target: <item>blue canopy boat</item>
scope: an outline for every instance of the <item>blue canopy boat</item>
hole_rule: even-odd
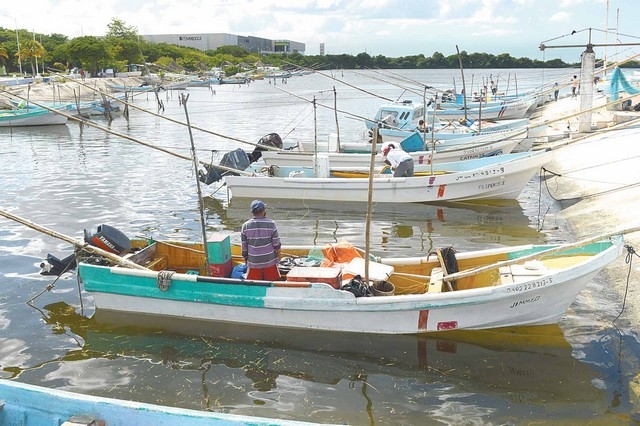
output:
[[[304,425],[309,423],[230,414],[186,409],[87,395],[59,390],[8,380],[0,380],[0,425],[38,426],[81,425],[128,426],[139,425],[170,426],[252,425],[258,426],[275,425]]]

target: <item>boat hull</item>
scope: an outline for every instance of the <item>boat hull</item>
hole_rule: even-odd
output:
[[[169,287],[164,290],[158,286],[159,272],[92,265],[81,263],[79,267],[85,289],[94,294],[96,309],[172,317],[301,329],[384,334],[414,334],[459,329],[473,330],[522,325],[540,325],[556,323],[577,295],[596,274],[620,254],[619,247],[611,243],[599,243],[584,249],[588,256],[575,258],[570,266],[542,268],[535,271],[521,268],[510,270],[510,280],[494,281],[497,275],[487,275],[477,278],[476,287],[454,291],[372,297],[355,297],[350,291],[338,290],[326,283],[287,281],[276,282],[254,281],[176,273],[171,276]],[[460,263],[471,262],[479,258],[505,260],[543,250],[547,246],[523,246],[513,248],[488,250],[458,255]],[[394,274],[402,275],[403,265],[418,265],[433,261],[428,258],[382,259],[382,263],[396,268],[389,280],[394,281]]]
[[[40,126],[47,125],[59,125],[66,124],[68,120],[66,116],[43,109],[39,110],[26,110],[17,112],[15,111],[0,113],[0,127]]]
[[[527,132],[526,123],[516,127],[491,128],[476,132],[470,131],[465,133],[459,132],[449,132],[445,131],[432,133],[419,133],[425,142],[425,144],[436,143],[438,148],[448,148],[463,144],[477,144],[501,141],[506,139],[520,136],[525,137]],[[387,129],[382,128],[378,130],[384,142],[401,142],[416,132],[403,130]],[[525,122],[529,120],[514,120]]]
[[[464,108],[454,109],[447,109],[437,110],[435,114],[439,119],[448,120],[457,120],[464,117],[475,120],[481,119],[486,120],[513,119],[519,119],[524,118],[532,107],[536,105],[537,99],[530,96],[530,98],[520,99],[504,103],[504,104],[479,108],[468,108],[465,112]]]
[[[437,145],[435,151],[419,151],[409,152],[416,164],[426,164],[444,162],[460,161],[488,156],[511,153],[523,140],[513,138],[496,141],[464,144],[451,147]],[[293,151],[262,151],[262,158],[267,166],[296,166],[313,167],[314,153],[291,150]],[[338,167],[359,166],[367,166],[371,160],[371,154],[359,153],[319,152],[319,154],[328,156],[330,165]],[[375,165],[380,166],[384,165],[381,157],[376,157]]]
[[[517,198],[533,175],[545,164],[552,160],[552,151],[532,153],[508,154],[500,156],[458,162],[459,167],[469,167],[465,170],[459,169],[450,173],[435,174],[431,176],[397,177],[385,177],[379,174],[372,179],[371,198],[373,202],[381,203],[435,202],[492,199],[513,199]],[[369,198],[369,177],[354,178],[284,177],[256,176],[225,176],[225,182],[232,198],[303,199],[307,200],[350,201],[366,202]],[[480,166],[477,162],[486,160],[486,164]]]

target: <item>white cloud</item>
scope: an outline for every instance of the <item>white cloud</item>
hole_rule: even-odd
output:
[[[356,54],[364,51],[394,57],[439,51],[446,55],[455,53],[455,45],[469,52],[509,53],[517,57],[526,56],[534,59],[539,56],[538,45],[541,40],[549,40],[582,28],[604,28],[605,0],[460,0],[455,2],[443,0],[425,2],[421,0],[184,0],[118,0],[91,2],[84,0],[31,0],[28,8],[9,8],[8,4],[0,4],[0,26],[13,29],[16,22],[19,27],[46,34],[61,33],[72,38],[82,35],[104,35],[111,20],[117,17],[127,25],[136,27],[139,34],[212,33],[221,32],[277,39],[288,39],[305,43],[309,54],[318,54],[320,42],[324,42],[328,53]],[[640,14],[640,2],[610,0],[610,20],[614,20],[616,8],[621,8],[619,33],[635,34],[635,20],[628,18]],[[562,50],[554,50],[553,55],[564,55]]]
[[[564,11],[560,11],[556,13],[555,13],[549,17],[549,21],[554,22],[570,22],[571,20],[571,14],[568,12]]]

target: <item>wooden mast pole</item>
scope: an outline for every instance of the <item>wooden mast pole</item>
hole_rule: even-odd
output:
[[[458,56],[459,61],[459,65],[461,73],[463,90],[463,98],[464,114],[465,122],[467,119],[467,105],[466,100],[467,94],[463,67],[462,60],[458,46],[459,45],[456,45],[456,49]]]
[[[367,206],[365,228],[365,272],[364,281],[368,287],[369,285],[369,274],[370,240],[370,233],[372,210],[373,183],[375,167],[375,159],[377,152],[378,127],[373,128],[373,135],[371,149],[371,157],[369,171],[369,180]]]
[[[204,210],[204,201],[202,195],[198,167],[199,163],[197,159],[196,151],[191,128],[187,105],[189,95],[181,94],[181,102],[184,108],[187,125],[189,132],[191,151],[191,157],[195,173],[197,190],[199,210],[203,243],[205,256],[205,270],[202,275],[209,276],[209,259],[207,239],[206,230],[206,226]]]

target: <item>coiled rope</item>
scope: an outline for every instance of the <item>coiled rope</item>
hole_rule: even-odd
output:
[[[171,271],[164,270],[158,272],[157,280],[157,284],[158,288],[163,292],[166,292],[171,285],[171,278],[175,272]]]

